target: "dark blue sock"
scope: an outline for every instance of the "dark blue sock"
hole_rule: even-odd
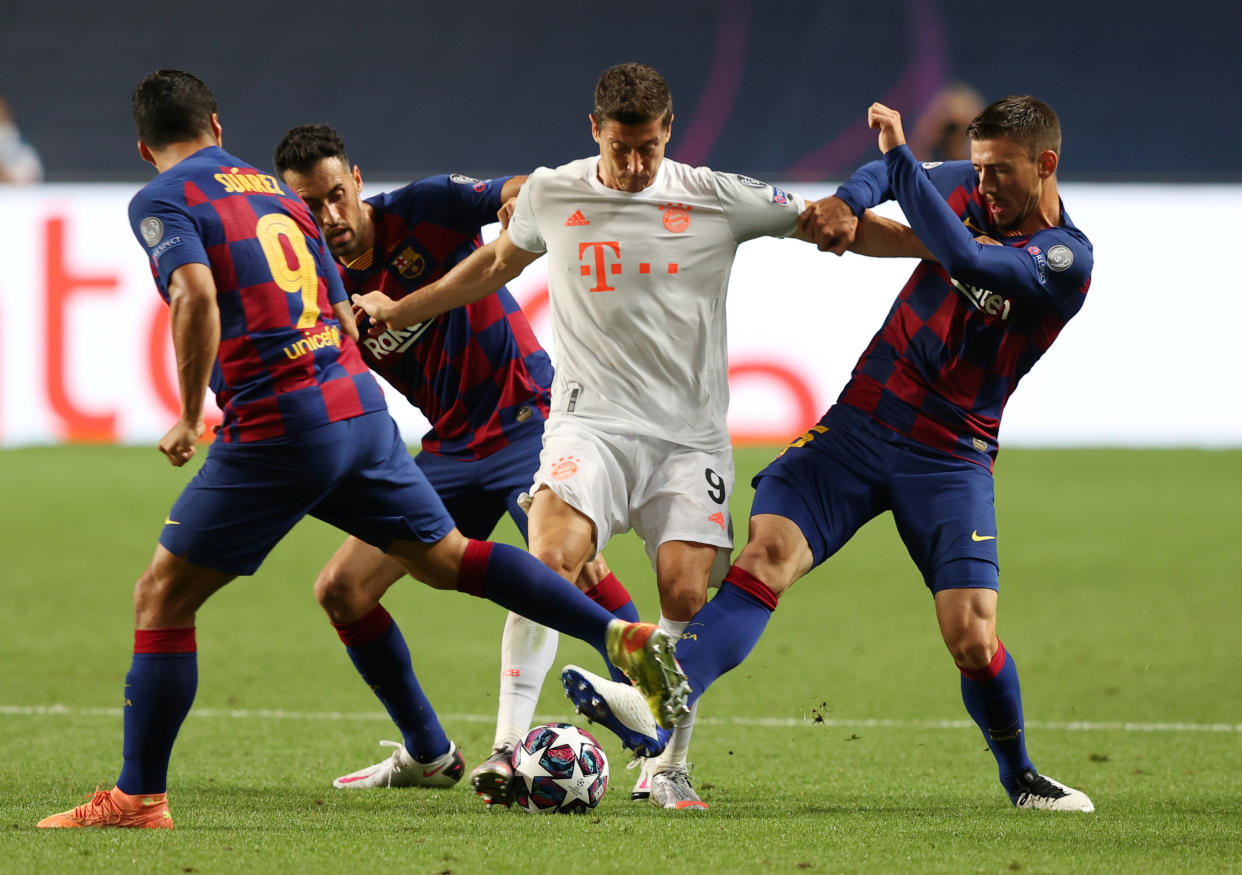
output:
[[[607,626],[614,618],[610,613],[528,553],[513,546],[472,539],[465,552],[459,573],[458,590],[490,600],[531,620],[582,640],[599,650],[605,647]]]
[[[1026,752],[1024,723],[1018,674],[1014,660],[1001,644],[989,667],[979,672],[962,672],[961,687],[963,700],[967,710],[981,730],[998,764],[1000,781],[1008,792],[1013,793],[1016,780],[1025,770],[1035,770]]]
[[[633,602],[629,601],[624,605],[609,612],[614,616],[627,622],[637,622],[641,619],[639,613]]]
[[[735,565],[730,569],[717,593],[690,621],[677,645],[676,655],[691,687],[688,704],[692,706],[715,680],[741,663],[750,653],[761,636],[776,604],[776,596],[766,585]],[[673,733],[671,729],[657,728],[661,743],[666,744]]]
[[[716,595],[695,616],[687,626],[677,647],[676,654],[692,688],[690,704],[696,702],[714,680],[740,664],[750,653],[761,636],[776,604],[776,597],[766,585],[735,565],[730,570]]]
[[[123,767],[116,785],[123,792],[131,795],[164,793],[167,789],[167,771],[172,748],[179,729],[190,709],[196,692],[197,670],[194,629],[135,630],[135,650],[125,684],[123,718]]]
[[[370,613],[352,624],[334,624],[356,669],[381,702],[400,731],[407,751],[416,761],[429,762],[446,753],[451,745],[433,708],[419,685],[406,642],[396,623],[382,606],[377,605]]]

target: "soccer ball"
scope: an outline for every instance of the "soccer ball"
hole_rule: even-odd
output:
[[[587,732],[565,723],[550,723],[534,727],[517,747],[513,756],[514,796],[519,806],[528,813],[582,813],[595,808],[606,792],[609,780],[609,765],[604,752],[594,737]]]

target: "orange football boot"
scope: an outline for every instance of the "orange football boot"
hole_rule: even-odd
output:
[[[99,827],[173,829],[173,823],[165,793],[140,795],[125,794],[117,788],[105,791],[98,787],[89,801],[71,810],[44,818],[36,825],[40,828],[66,828]]]

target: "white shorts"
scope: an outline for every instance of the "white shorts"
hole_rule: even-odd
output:
[[[729,502],[735,481],[731,446],[708,452],[644,436],[606,434],[576,419],[553,416],[545,426],[540,462],[530,494],[546,487],[593,522],[596,532],[596,547],[601,550],[613,535],[633,529],[643,541],[654,569],[658,546],[668,541],[682,541],[712,545],[719,548],[710,583],[717,584],[728,569],[733,543]]]

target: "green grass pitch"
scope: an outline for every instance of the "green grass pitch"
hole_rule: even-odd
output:
[[[112,785],[120,766],[120,692],[132,642],[130,591],[154,544],[164,513],[190,472],[171,469],[154,449],[71,447],[0,451],[0,832],[0,872],[897,872],[1242,872],[1242,534],[1242,451],[1005,450],[997,467],[1002,585],[1000,632],[1022,671],[1030,750],[1038,768],[1091,794],[1098,813],[1083,816],[1013,810],[996,782],[994,763],[960,703],[957,676],[936,632],[931,602],[885,515],[787,594],[752,657],[705,696],[692,750],[693,777],[710,811],[679,816],[628,800],[633,774],[616,739],[600,731],[612,765],[612,788],[594,815],[572,818],[486,813],[465,785],[446,791],[336,791],[331,778],[379,759],[396,731],[356,674],[313,599],[312,580],[341,537],[312,519],[299,525],[255,577],[237,580],[207,604],[198,618],[200,686],[170,764],[174,832],[35,830],[38,818],[74,805],[97,784]],[[488,603],[406,581],[385,600],[409,641],[421,681],[471,766],[487,755],[492,738],[502,611]],[[648,618],[656,612],[653,577],[637,539],[626,534],[606,554]],[[774,451],[740,449],[734,513],[743,536],[752,475]],[[539,717],[577,722],[553,681],[540,702]],[[564,639],[557,661],[595,665],[593,650]]]

